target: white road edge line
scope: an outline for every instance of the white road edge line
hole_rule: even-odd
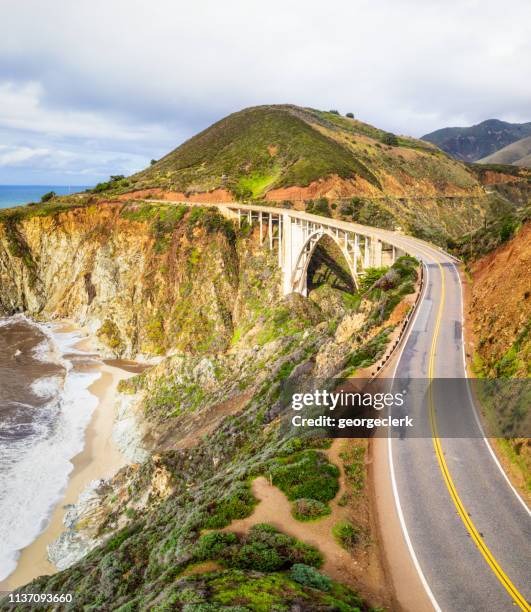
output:
[[[464,327],[464,296],[462,283],[459,272],[454,263],[451,263],[457,275],[461,291],[461,329],[462,355],[464,368],[466,379],[466,383],[469,400],[473,410],[474,417],[483,439],[494,462],[519,502],[523,507],[527,514],[531,516],[531,511],[510,480],[506,472],[501,465],[486,435],[478,414],[475,403],[473,399],[468,378],[467,364],[465,350]]]
[[[406,524],[400,502],[393,461],[391,436],[388,435],[387,443],[388,449],[388,461],[391,479],[392,489],[398,516],[404,538],[410,554],[413,563],[425,591],[433,607],[436,612],[443,612],[440,608],[421,568],[412,544]],[[403,341],[402,349],[396,363],[393,373],[392,391],[397,370],[403,355],[403,351],[416,322],[429,282],[429,271],[427,266],[422,262],[426,271],[426,282],[424,286],[422,299],[420,300],[414,317]]]

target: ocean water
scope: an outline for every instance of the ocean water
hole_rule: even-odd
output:
[[[42,196],[48,192],[53,191],[60,195],[67,195],[83,191],[89,187],[85,186],[44,185],[0,185],[0,208],[7,208],[32,202],[39,202]]]
[[[81,337],[77,332],[64,332],[55,324],[36,324],[22,315],[0,319],[0,582],[15,570],[20,551],[31,543],[46,527],[52,512],[64,493],[73,464],[70,460],[83,449],[85,429],[99,400],[88,389],[101,375],[97,368],[97,358],[75,348]]]

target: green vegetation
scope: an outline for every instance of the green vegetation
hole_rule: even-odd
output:
[[[399,144],[398,137],[394,134],[389,132],[384,134],[381,138],[381,142],[384,144],[391,146],[398,146]]]
[[[305,204],[306,212],[313,214],[329,217],[332,217],[331,211],[329,206],[329,202],[327,198],[322,197],[316,200],[317,201],[310,200]]]
[[[360,529],[348,521],[342,521],[333,526],[332,532],[335,539],[342,547],[348,550],[352,550],[360,540]]]
[[[347,361],[345,375],[346,376],[352,375],[356,370],[370,366],[384,354],[388,341],[389,333],[393,330],[387,327],[360,347],[354,350],[350,355]]]
[[[348,451],[344,451],[339,455],[343,462],[343,466],[346,478],[350,489],[355,493],[359,493],[363,488],[365,484],[365,475],[366,471],[365,460],[365,448],[362,444],[358,446],[350,447]]]
[[[37,266],[32,253],[25,240],[20,230],[19,225],[20,217],[14,214],[4,220],[5,231],[9,253],[14,257],[20,259],[28,272],[30,285],[34,286],[37,281]]]
[[[163,205],[153,204],[146,202],[134,202],[126,204],[120,213],[121,217],[130,221],[145,222],[149,223],[152,236],[154,240],[155,253],[161,254],[165,252],[169,247],[172,235],[176,227],[190,209],[183,205]]]
[[[130,181],[126,180],[124,175],[115,175],[110,177],[109,181],[98,183],[91,191],[94,193],[100,193],[109,191],[115,189],[122,189],[130,187]]]
[[[272,573],[266,574],[232,569],[226,571],[187,577],[178,581],[173,588],[171,596],[158,606],[151,608],[151,612],[168,612],[180,605],[184,612],[212,612],[222,610],[234,612],[287,612],[294,609],[306,609],[333,610],[339,612],[361,612],[369,609],[360,597],[346,587],[331,581],[327,591],[325,585],[326,577],[319,581],[315,575],[299,570],[294,573]],[[295,580],[296,577],[309,582],[313,579],[314,584],[304,585]]]
[[[339,214],[342,219],[347,220],[351,220],[361,224],[388,229],[394,229],[398,223],[395,215],[386,208],[382,203],[357,197],[355,197],[339,205]]]
[[[294,501],[292,511],[295,518],[300,521],[309,521],[317,519],[327,515],[331,512],[330,507],[326,504],[320,501],[313,499],[301,498]]]
[[[267,472],[270,476],[273,484],[282,490],[290,501],[294,502],[292,509],[293,515],[299,520],[311,520],[324,516],[330,512],[327,502],[332,501],[339,489],[339,469],[328,462],[325,455],[316,450],[311,449],[298,452],[286,457],[280,457],[273,460],[267,465]]]
[[[41,198],[41,203],[45,203],[55,198],[58,195],[53,191],[52,191],[45,193]]]
[[[291,578],[296,582],[305,586],[309,586],[324,591],[329,591],[333,582],[329,578],[318,572],[315,568],[302,563],[297,563],[292,566],[291,571]]]
[[[273,172],[270,174],[263,175],[259,173],[255,173],[248,176],[244,176],[240,177],[238,184],[233,190],[235,197],[240,200],[255,199],[261,195],[266,189],[268,187],[274,183],[280,173],[273,168]]]
[[[220,187],[227,188],[239,197],[258,197],[265,189],[294,185],[304,186],[324,176],[336,174],[344,178],[360,175],[370,181],[374,180],[364,167],[346,149],[311,127],[304,115],[305,111],[298,111],[291,107],[253,107],[229,116],[191,139],[147,169],[131,178],[136,188],[153,185],[162,186],[186,192],[191,184],[204,191]]]
[[[124,344],[117,326],[111,319],[106,319],[97,332],[97,336],[110,348],[119,356],[124,348]]]
[[[365,293],[369,291],[379,279],[387,273],[388,269],[387,267],[382,267],[378,268],[367,268],[364,270],[364,274],[360,281],[360,292]]]
[[[34,217],[50,217],[54,218],[61,213],[78,208],[87,207],[95,203],[94,196],[86,195],[73,195],[67,196],[55,197],[40,203],[31,203],[25,206],[19,206],[12,208],[0,209],[0,223],[13,222],[19,223]]]
[[[245,536],[239,536],[230,532],[225,533],[215,532],[204,535],[199,539],[193,561],[215,560],[228,567],[266,572],[270,572],[288,569],[295,563],[303,563],[310,566],[319,567],[323,564],[323,557],[317,549],[280,532],[269,524],[258,524],[253,526]]]
[[[466,234],[452,244],[452,252],[461,257],[467,261],[473,261],[490,252],[511,238],[517,233],[524,223],[531,221],[531,205],[526,207],[509,209],[505,208],[493,215],[485,222],[484,226],[472,233]]]
[[[500,378],[510,378],[519,376],[523,378],[531,376],[531,361],[529,358],[531,351],[531,321],[528,321],[519,334],[515,341],[505,353],[494,363],[492,367],[495,377]]]

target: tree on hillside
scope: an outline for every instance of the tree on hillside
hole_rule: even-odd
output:
[[[41,203],[44,203],[50,201],[50,200],[55,198],[57,194],[53,191],[52,191],[45,193],[41,198]]]
[[[328,200],[326,197],[322,197],[317,200],[309,200],[306,204],[306,212],[313,214],[331,217],[331,213]]]
[[[384,144],[392,146],[396,146],[399,144],[397,136],[393,133],[387,132],[382,136],[381,141]]]

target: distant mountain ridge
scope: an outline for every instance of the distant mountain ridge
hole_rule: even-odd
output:
[[[469,162],[474,162],[493,154],[506,146],[531,135],[531,122],[519,124],[505,122],[497,119],[489,119],[470,127],[455,127],[443,128],[422,136],[422,140],[432,143],[458,160]]]
[[[480,163],[499,164],[508,164],[531,168],[531,136],[528,136],[509,145],[490,155],[479,160]]]

